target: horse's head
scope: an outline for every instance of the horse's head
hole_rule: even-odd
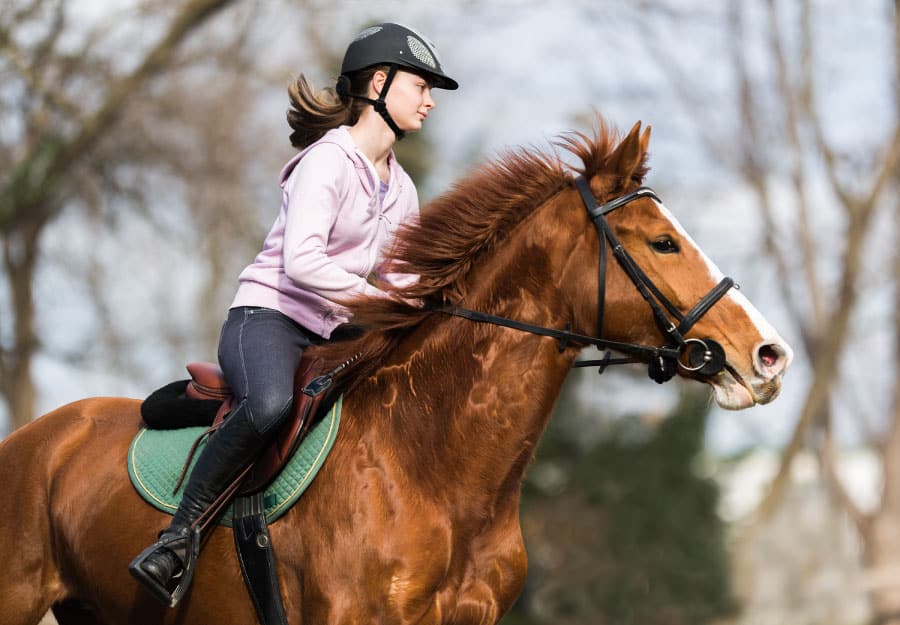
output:
[[[583,226],[572,253],[580,255],[579,262],[568,263],[567,272],[579,273],[564,278],[571,283],[598,285],[598,257],[605,253],[604,289],[594,290],[580,286],[572,290],[579,330],[597,336],[598,300],[603,339],[647,346],[668,346],[681,352],[680,359],[667,359],[668,372],[698,379],[713,386],[716,402],[724,408],[739,409],[771,401],[778,394],[784,373],[792,358],[792,350],[749,301],[722,274],[651,191],[634,193],[643,181],[650,127],[642,133],[638,122],[623,141],[603,159],[591,159],[591,146],[572,140],[569,147],[585,161],[583,195],[569,194],[587,216],[583,201],[593,205],[595,228]],[[703,355],[720,362],[703,367]],[[629,257],[638,270],[628,269]],[[624,252],[614,253],[619,242]]]
[[[540,369],[556,362],[563,378],[567,360],[586,344],[610,347],[651,365],[651,377],[661,382],[678,373],[713,385],[717,402],[725,408],[738,409],[774,400],[793,353],[787,344],[707,258],[651,191],[642,187],[650,128],[642,133],[639,122],[619,144],[600,119],[596,138],[573,133],[561,141],[584,164],[573,188],[571,171],[558,156],[523,149],[479,168],[424,209],[418,223],[402,231],[390,254],[397,270],[420,278],[394,291],[396,298],[366,298],[352,307],[354,319],[374,328],[361,343],[328,352],[335,366],[358,350],[367,354],[359,360],[371,369],[406,336],[414,353],[421,338],[403,330],[418,328],[436,345],[457,345],[463,332],[483,347],[503,336],[514,345],[524,345],[515,333],[500,334],[490,326],[502,326],[558,339],[528,344],[526,356],[490,358],[490,366],[533,359],[528,366]],[[475,320],[491,341],[477,339],[473,324],[446,323],[438,333],[431,324],[445,320],[444,313]],[[531,345],[543,345],[540,352],[529,351]],[[555,346],[570,346],[563,355]]]

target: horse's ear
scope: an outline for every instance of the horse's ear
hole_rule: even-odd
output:
[[[651,133],[652,126],[648,125],[645,129],[641,136],[640,143],[641,147],[642,159],[645,160],[647,155]]]
[[[615,150],[610,159],[610,171],[623,183],[630,180],[641,181],[646,171],[645,161],[652,127],[648,126],[641,134],[641,121],[637,121],[628,134]]]

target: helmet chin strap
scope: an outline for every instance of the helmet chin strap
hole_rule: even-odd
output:
[[[370,103],[383,119],[394,133],[397,140],[401,140],[405,136],[405,132],[399,128],[389,114],[385,100],[389,88],[398,70],[397,64],[392,64],[386,78],[380,93],[378,99],[374,99],[358,94],[350,93],[350,80],[347,76],[342,74],[337,80],[336,89],[337,94],[342,97],[348,97],[361,100]]]

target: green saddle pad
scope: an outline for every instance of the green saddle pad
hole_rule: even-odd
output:
[[[140,495],[149,503],[158,509],[173,515],[183,494],[184,484],[173,494],[173,490],[180,475],[191,446],[206,429],[200,426],[170,430],[141,429],[132,441],[128,454],[128,472],[132,483]],[[286,512],[307,488],[319,470],[332,447],[339,426],[343,397],[339,397],[333,406],[323,418],[312,426],[297,451],[264,493],[265,516],[268,522],[272,522]],[[231,505],[218,521],[222,525],[231,526],[233,509]],[[205,440],[198,447],[191,464],[191,469],[205,444]]]

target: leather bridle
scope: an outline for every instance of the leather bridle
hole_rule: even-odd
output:
[[[738,287],[731,278],[725,277],[686,314],[682,314],[641,269],[615,236],[606,219],[607,214],[639,198],[647,197],[662,203],[652,188],[643,187],[598,205],[587,180],[582,176],[577,176],[575,183],[586,209],[598,232],[600,243],[598,287],[598,320],[596,337],[526,323],[457,306],[447,306],[437,309],[441,312],[471,320],[510,328],[557,339],[561,352],[570,343],[594,346],[607,351],[602,359],[576,362],[575,367],[597,366],[601,374],[608,365],[641,362],[648,363],[650,377],[660,384],[675,376],[677,368],[704,376],[714,376],[726,366],[725,352],[721,345],[711,338],[684,338],[688,331],[733,287]],[[611,248],[614,257],[650,307],[659,327],[669,340],[667,345],[659,347],[601,339],[603,332],[607,258],[606,249],[607,243]],[[611,358],[611,351],[627,354],[625,358]]]

